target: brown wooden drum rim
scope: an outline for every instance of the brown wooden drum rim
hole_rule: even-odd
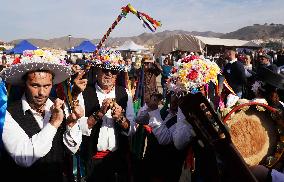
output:
[[[261,106],[268,110],[269,111],[273,113],[277,112],[277,109],[274,108],[266,104],[255,102],[251,102],[249,103],[241,104],[235,107],[227,114],[223,120],[224,123],[226,123],[230,118],[233,113],[239,110],[243,107],[248,106]],[[269,168],[274,168],[275,165],[279,163],[280,160],[284,154],[284,149],[280,150],[282,151],[278,151],[273,155],[267,157],[273,157],[276,159],[270,163],[265,162],[265,164],[264,165]],[[261,110],[260,112],[262,112]]]
[[[233,108],[226,116],[223,120],[224,123],[228,122],[226,121],[229,120],[231,115],[235,112],[239,110],[243,107],[248,106],[253,106],[253,105],[265,107],[268,110],[272,112],[276,112],[278,110],[266,104],[255,102],[248,102],[250,103],[241,104]]]

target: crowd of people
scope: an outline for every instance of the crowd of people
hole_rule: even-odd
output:
[[[173,75],[177,73],[182,63],[197,59],[206,60],[200,53],[182,53],[163,55],[156,59],[151,55],[144,56],[139,67],[135,63],[131,57],[123,58],[119,52],[108,49],[96,55],[84,56],[71,64],[70,57],[66,56],[61,59],[50,54],[35,55],[35,53],[25,54],[8,62],[6,55],[2,56],[1,78],[7,83],[8,97],[8,104],[2,127],[1,139],[2,139],[0,162],[1,178],[10,181],[44,181],[48,182],[75,181],[99,182],[104,181],[124,182],[131,181],[137,182],[213,181],[204,169],[208,161],[203,160],[205,152],[193,142],[196,135],[180,104],[186,94],[200,92],[211,102],[215,111],[220,112],[229,105],[233,106],[231,98],[254,100],[264,99],[271,106],[277,109],[281,118],[284,108],[282,104],[284,84],[281,72],[281,66],[284,62],[280,54],[277,58],[259,50],[256,55],[238,53],[233,49],[229,49],[224,52],[224,57],[216,62],[219,67],[205,84],[190,90],[182,85],[178,80],[172,80]],[[284,174],[275,170],[259,165],[250,167],[250,172],[260,181],[284,181]],[[199,76],[192,73],[182,81],[188,84]],[[159,92],[157,81],[159,74],[161,76],[162,93]],[[185,176],[187,168],[190,174],[190,178]],[[228,181],[225,174],[221,180]],[[138,101],[139,107],[135,107]],[[168,89],[174,86],[175,89]]]

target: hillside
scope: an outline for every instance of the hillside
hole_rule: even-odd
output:
[[[182,33],[194,35],[215,37],[219,37],[224,34],[209,31],[205,32],[197,32],[195,31],[191,32],[180,30],[170,31],[166,31],[155,33],[144,33],[137,36],[129,37],[111,37],[106,41],[106,45],[109,46],[118,46],[124,43],[125,41],[130,40],[134,41],[136,43],[141,45],[152,46],[158,43],[163,40],[163,39],[175,34],[178,34]],[[42,47],[47,47],[59,49],[66,49],[73,46],[77,45],[84,40],[88,40],[84,38],[73,38],[73,36],[70,40],[70,46],[69,43],[69,39],[66,35],[65,37],[55,38],[47,40],[43,39],[26,39],[29,41],[35,45],[35,46]],[[13,44],[17,44],[17,43],[22,40],[18,39],[20,40],[14,40],[10,42]],[[94,39],[90,41],[94,42],[92,43],[98,43],[100,39]]]
[[[212,37],[228,38],[246,40],[254,40],[259,39],[266,40],[270,38],[279,39],[284,39],[284,25],[271,23],[272,24],[266,24],[262,25],[256,24],[242,28],[233,32],[228,33],[224,34],[220,33],[216,33],[211,31],[202,32],[192,31],[177,30],[171,31],[167,30],[162,32],[152,33],[144,33],[137,36],[127,37],[110,37],[106,42],[106,46],[118,46],[122,44],[127,40],[131,40],[138,44],[146,46],[152,46],[158,43],[168,37],[172,35],[184,33],[184,34],[197,35],[197,36]],[[72,38],[69,45],[69,40],[67,36],[65,37],[55,38],[47,40],[43,39],[27,39],[35,45],[39,47],[47,47],[59,49],[67,49],[77,45],[84,40],[88,40],[84,38]],[[98,43],[100,39],[93,39],[92,42],[94,43]],[[15,44],[21,40],[15,40],[10,43]]]
[[[272,24],[265,24],[263,25],[255,24],[252,26],[248,26],[240,29],[233,32],[228,33],[220,37],[223,38],[229,38],[246,40],[250,40],[261,39],[265,40],[271,38],[280,39],[284,37],[284,25],[271,23]]]

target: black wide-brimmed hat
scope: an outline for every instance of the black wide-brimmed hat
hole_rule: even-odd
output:
[[[284,76],[280,74],[276,73],[269,69],[265,67],[259,67],[256,73],[256,75],[257,79],[276,88],[279,89],[284,90]]]

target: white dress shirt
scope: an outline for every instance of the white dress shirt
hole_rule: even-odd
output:
[[[49,98],[46,103],[44,118],[39,114],[31,108],[27,101],[24,95],[21,100],[22,102],[22,108],[25,115],[26,110],[30,110],[41,130],[40,132],[34,135],[30,138],[14,119],[7,110],[5,120],[2,136],[4,146],[7,151],[17,164],[24,167],[29,167],[40,158],[45,156],[50,150],[52,146],[52,142],[57,130],[54,126],[49,123],[51,115],[50,107],[54,104]],[[82,133],[88,133],[88,131],[83,132],[82,129],[87,128],[87,123],[81,122],[77,122],[72,128],[68,127],[67,128],[63,136],[63,141],[67,148],[74,154],[79,148],[82,140]],[[65,113],[68,113],[66,108]]]
[[[164,145],[170,144],[172,141],[178,150],[182,150],[183,148],[187,146],[191,139],[191,130],[192,128],[190,124],[186,121],[185,117],[180,109],[178,107],[177,118],[177,122],[169,128],[167,128],[166,123],[168,121],[173,117],[176,115],[170,112],[166,117],[165,120],[162,120],[159,109],[157,109],[153,111],[148,112],[147,109],[147,104],[140,113],[147,112],[149,113],[150,118],[148,126],[149,125],[152,129],[152,131],[159,143],[159,144]]]
[[[115,151],[117,148],[117,140],[116,142],[114,123],[115,122],[112,118],[111,113],[111,109],[109,109],[102,119],[102,125],[99,132],[99,136],[97,146],[97,151],[107,151],[105,150]],[[134,133],[136,129],[135,127],[134,120],[134,113],[133,102],[132,97],[129,91],[127,90],[128,99],[127,103],[126,112],[126,117],[130,122],[129,132],[127,133],[123,132],[123,134],[128,135],[128,136]],[[108,93],[105,93],[96,83],[96,86],[95,86],[98,99],[100,106],[101,106],[104,99],[111,98],[115,98],[115,87],[113,90]],[[85,108],[83,96],[79,95],[78,99],[79,101],[80,106],[81,105]],[[87,120],[87,117],[83,117],[79,120]]]

